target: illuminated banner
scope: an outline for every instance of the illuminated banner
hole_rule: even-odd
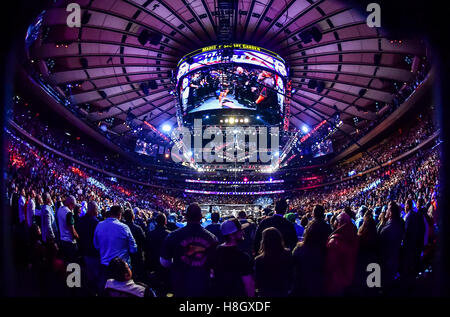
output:
[[[285,192],[284,190],[265,191],[249,192],[225,192],[211,191],[197,190],[185,189],[186,194],[187,193],[201,194],[212,195],[262,195],[277,194],[281,194]]]
[[[244,184],[251,184],[249,185],[256,184],[267,184],[282,183],[285,181],[283,180],[278,180],[258,181],[214,181],[202,180],[186,179],[185,182],[191,183],[210,184],[223,184],[232,185],[239,184],[237,185]]]
[[[203,67],[226,63],[246,64],[265,69],[278,74],[283,77],[287,77],[287,70],[283,60],[266,52],[262,52],[253,50],[241,49],[237,49],[233,48],[229,53],[223,50],[210,50],[194,55],[187,59],[186,58],[181,61],[178,68],[177,77],[177,86],[180,79],[187,74]],[[225,53],[228,56],[224,56],[224,51]]]

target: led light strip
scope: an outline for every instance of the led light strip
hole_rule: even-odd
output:
[[[277,180],[257,181],[214,181],[202,180],[186,179],[185,182],[190,183],[212,184],[231,184],[229,185],[238,184],[267,184],[278,183],[282,183],[285,181],[283,180]]]
[[[283,190],[268,191],[250,192],[223,192],[209,191],[195,190],[185,189],[186,194],[187,193],[203,194],[218,195],[259,195],[276,194],[280,194],[286,192]]]

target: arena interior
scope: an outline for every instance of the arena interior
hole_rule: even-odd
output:
[[[429,39],[417,32],[399,32],[379,23],[376,13],[380,6],[367,10],[367,4],[341,0],[101,0],[59,1],[44,1],[22,23],[13,57],[14,79],[9,80],[11,91],[5,94],[4,145],[5,164],[3,226],[8,234],[9,269],[5,285],[10,287],[9,296],[50,297],[224,297],[228,298],[321,297],[409,297],[442,295],[440,263],[447,257],[441,249],[445,199],[442,178],[445,119],[434,86],[440,75],[436,52]]]

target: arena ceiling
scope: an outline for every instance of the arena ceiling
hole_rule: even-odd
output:
[[[66,24],[66,5],[72,1],[61,2],[45,11],[41,38],[29,47],[29,58],[39,70],[42,79],[67,97],[84,115],[84,120],[94,127],[100,122],[107,122],[117,138],[133,137],[133,131],[125,124],[130,107],[136,125],[143,125],[144,118],[158,129],[166,121],[176,125],[176,110],[170,71],[175,70],[177,63],[182,56],[198,48],[217,43],[220,26],[216,8],[217,0],[86,0],[77,1],[89,17],[80,28],[69,28]],[[312,127],[339,110],[344,124],[341,128],[350,134],[357,129],[352,119],[357,117],[363,125],[377,119],[376,103],[381,107],[392,102],[394,88],[393,83],[406,83],[412,80],[411,66],[405,63],[405,57],[425,56],[425,46],[419,40],[405,39],[400,42],[387,38],[380,28],[371,28],[366,25],[366,13],[351,2],[332,0],[241,0],[232,18],[231,35],[235,42],[257,45],[271,50],[282,56],[292,70],[292,83],[296,90],[291,102],[291,127],[300,128],[304,123]],[[159,45],[139,44],[138,37],[143,29],[163,35]],[[321,30],[322,36],[320,42],[303,43],[298,34],[314,26]],[[144,95],[139,84],[152,79],[157,81],[157,88]],[[307,87],[311,79],[322,80],[326,84],[322,92]]]

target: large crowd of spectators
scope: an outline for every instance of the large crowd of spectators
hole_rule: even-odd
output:
[[[357,173],[363,172],[395,158],[419,145],[426,140],[436,132],[433,122],[433,117],[429,112],[418,117],[415,123],[409,126],[405,129],[399,129],[389,137],[371,148],[366,152],[362,152],[360,157],[354,160],[348,161],[344,161],[337,165],[331,173],[335,179],[346,177],[353,171]]]
[[[152,168],[131,164],[129,159],[118,154],[111,153],[106,149],[98,150],[97,146],[81,140],[74,135],[66,134],[63,130],[47,125],[31,107],[23,105],[14,109],[14,121],[27,132],[48,146],[99,169],[137,181],[169,188],[203,190],[216,191],[215,185],[189,183],[185,184],[184,178],[196,178],[195,174],[190,175],[185,172],[175,171],[173,176],[161,174],[161,169],[156,166]],[[316,186],[342,180],[352,175],[363,172],[387,162],[412,149],[429,138],[436,130],[431,112],[425,109],[411,124],[405,125],[393,132],[385,139],[376,145],[350,159],[344,160],[333,166],[323,166],[295,171],[282,170],[284,174],[274,175],[273,178],[284,178],[285,182],[280,185],[270,183],[270,190],[282,189],[287,190]],[[261,191],[261,185],[246,184],[246,191]],[[220,197],[216,203],[230,203],[235,197]],[[266,180],[267,176],[252,174],[251,180]],[[215,178],[210,175],[206,175],[209,179],[222,180],[229,179],[218,174]],[[234,176],[230,179],[243,180]]]
[[[411,294],[420,289],[418,277],[428,273],[433,258],[438,224],[439,157],[437,148],[426,148],[405,159],[361,177],[310,191],[291,192],[273,197],[275,203],[250,216],[242,210],[234,214],[204,213],[194,201],[205,203],[211,202],[211,197],[190,195],[169,190],[141,186],[133,183],[112,180],[106,176],[79,167],[47,150],[40,150],[9,131],[8,197],[13,218],[16,266],[33,275],[38,294],[50,294],[55,291],[65,290],[65,265],[78,262],[85,273],[79,294],[107,296],[307,296],[383,295]],[[381,288],[367,286],[367,268],[373,262],[381,267]],[[252,203],[251,196],[226,197],[227,203]]]

